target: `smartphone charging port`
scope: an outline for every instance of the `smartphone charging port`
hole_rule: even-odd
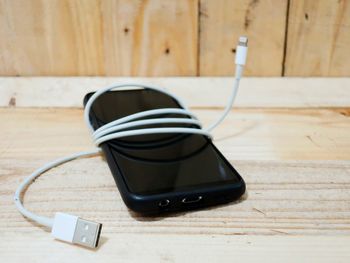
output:
[[[165,207],[169,205],[170,201],[167,199],[163,199],[165,200],[161,200],[158,205],[160,206],[158,207]]]
[[[186,197],[182,199],[182,203],[186,204],[199,202],[202,198],[202,196],[195,196],[191,197]]]

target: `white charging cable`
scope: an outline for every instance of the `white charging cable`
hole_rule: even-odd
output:
[[[248,39],[245,37],[240,37],[236,51],[236,57],[235,62],[236,66],[235,81],[231,95],[223,113],[220,118],[207,128],[203,129],[200,123],[193,113],[191,113],[181,100],[175,95],[166,91],[163,89],[148,85],[134,84],[127,84],[113,85],[99,90],[91,96],[85,106],[84,115],[85,122],[92,133],[93,140],[97,147],[103,143],[115,139],[131,136],[135,136],[149,134],[172,133],[180,133],[199,134],[211,138],[210,132],[221,123],[230,111],[238,91],[240,81],[246,61]],[[97,247],[101,230],[102,224],[90,221],[71,215],[59,212],[55,214],[55,218],[50,218],[37,215],[24,208],[21,196],[24,191],[34,180],[45,172],[53,168],[62,164],[78,158],[87,157],[99,154],[101,151],[100,147],[90,151],[77,153],[48,163],[35,171],[20,184],[15,193],[14,198],[15,204],[20,213],[26,217],[38,223],[51,229],[52,235],[57,239],[90,247]],[[136,87],[154,90],[168,95],[175,99],[182,108],[167,108],[144,111],[129,115],[106,124],[94,131],[89,116],[91,108],[94,102],[98,97],[106,92],[113,90],[120,89],[126,87]],[[183,127],[151,128],[136,129],[138,127],[150,125],[165,124],[190,124],[195,128]],[[173,114],[185,116],[181,118],[159,118],[158,115]],[[148,118],[153,116],[157,118]],[[146,117],[148,119],[141,119]]]

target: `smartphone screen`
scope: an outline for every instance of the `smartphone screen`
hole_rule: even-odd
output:
[[[240,178],[238,174],[207,137],[202,135],[184,134],[170,134],[157,134],[126,137],[106,142],[109,149],[130,192],[145,195],[187,190],[216,185],[230,184],[239,182]],[[147,89],[133,89],[129,90],[111,91],[101,95],[93,104],[91,117],[95,129],[109,122],[128,115],[142,111],[163,108],[181,108],[176,100],[162,93]],[[163,125],[139,127],[137,128],[168,127],[194,127],[190,125],[162,124]],[[170,117],[185,117],[174,114],[160,115],[151,118]]]

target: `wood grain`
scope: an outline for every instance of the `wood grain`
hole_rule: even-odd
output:
[[[285,162],[263,161],[231,161],[246,181],[248,187],[247,192],[238,202],[191,212],[154,217],[143,217],[128,210],[122,200],[106,163],[100,157],[76,161],[55,169],[36,180],[26,193],[24,200],[25,204],[28,209],[37,213],[52,217],[56,210],[78,215],[82,217],[104,223],[104,233],[117,235],[121,233],[128,234],[195,235],[255,235],[278,236],[282,235],[325,236],[350,236],[350,227],[349,162],[314,162],[296,161]],[[34,234],[33,239],[40,230],[37,225],[23,218],[13,205],[12,196],[19,182],[34,169],[39,165],[39,159],[28,158],[24,161],[18,162],[14,171],[2,160],[1,164],[6,170],[2,174],[2,191],[0,196],[2,205],[2,216],[0,220],[0,228],[2,232],[12,234],[21,231]],[[5,161],[10,164],[12,160],[6,157]],[[41,162],[45,162],[47,158],[41,157]]]
[[[137,1],[121,0],[117,1],[113,0],[102,1],[104,36],[105,60],[105,71],[106,75],[159,76],[159,75],[172,76],[180,75],[184,76],[197,74],[197,49],[198,27],[197,23],[198,7],[197,0],[182,0],[178,1],[166,0]]]
[[[149,75],[196,75],[197,65],[197,0],[163,1],[155,0],[147,1],[107,0],[103,1],[91,0],[82,1],[54,0],[49,1],[39,0],[32,1],[18,0],[11,1],[0,0],[0,67],[0,75]]]
[[[0,107],[77,107],[82,108],[82,99],[87,92],[93,91],[114,83],[136,83],[154,85],[164,88],[176,94],[185,101],[188,106],[199,108],[220,108],[225,107],[227,94],[230,94],[234,80],[233,78],[211,77],[145,78],[97,77],[24,77],[19,78],[13,77],[0,77]],[[250,78],[242,78],[234,107],[248,107],[257,108],[261,107],[276,108],[343,108],[350,107],[350,78]]]
[[[322,0],[318,1],[308,0],[291,0],[288,27],[288,35],[285,70],[285,75],[290,76],[349,76],[350,72],[350,58],[348,48],[350,44],[350,2],[345,0],[335,1]]]
[[[39,0],[0,0],[0,76],[7,76],[174,76],[231,76],[234,71],[234,56],[237,37],[246,34],[249,38],[249,52],[245,75],[254,76],[350,76],[350,59],[347,48],[350,43],[350,9],[348,0],[331,1],[325,0],[316,1],[310,0],[236,0],[177,0]]]
[[[350,256],[348,247],[350,230],[350,156],[349,119],[334,109],[237,109],[215,133],[217,145],[247,181],[247,192],[242,199],[235,203],[203,210],[157,217],[143,217],[129,211],[122,201],[105,161],[100,157],[78,160],[52,170],[38,179],[27,190],[24,201],[28,208],[43,215],[51,216],[56,211],[64,211],[104,223],[102,245],[98,250],[92,251],[53,241],[45,229],[23,218],[16,210],[11,197],[20,181],[41,164],[66,154],[92,148],[90,137],[82,119],[82,109],[45,109],[1,108],[0,113],[0,129],[2,133],[0,144],[0,201],[1,205],[0,230],[0,251],[2,259],[14,262],[67,262],[73,258],[78,262],[94,262],[98,259],[107,262],[139,262],[141,257],[143,262],[198,262],[209,261],[232,262],[232,257],[244,258],[249,262],[279,262],[288,260],[292,262],[348,262]],[[197,109],[196,112],[206,124],[219,110]]]
[[[217,146],[232,160],[348,160],[350,156],[350,134],[349,109],[250,109],[246,109],[236,109],[228,116],[226,121],[215,130],[214,134]],[[27,157],[28,153],[33,157],[40,157],[44,153],[47,158],[71,153],[77,150],[87,150],[93,146],[82,116],[82,109],[39,109],[2,108],[0,112],[0,128],[4,138],[0,142],[0,147],[3,151],[5,156],[11,156],[15,158]],[[195,109],[193,113],[197,114],[203,125],[207,125],[220,115],[221,110]],[[45,126],[45,134],[39,129]]]
[[[308,263],[312,262],[323,263],[329,262],[348,263],[349,257],[349,237],[329,236],[325,237],[321,236],[249,236],[235,235],[231,236],[219,235],[206,236],[202,235],[195,236],[178,234],[174,235],[149,234],[145,235],[137,234],[106,234],[101,247],[96,251],[79,248],[52,240],[48,234],[43,231],[35,235],[36,239],[33,243],[33,234],[24,232],[16,235],[3,234],[0,243],[0,251],[3,258],[8,259],[12,262],[71,262],[72,258],[76,262],[93,263],[97,261],[110,262],[157,262],[165,263],[170,262],[189,262],[193,263],[210,262],[232,262],[234,258],[250,262],[267,262],[271,263],[290,262]]]
[[[287,7],[287,0],[282,1],[278,0],[267,1],[243,0],[236,1],[224,0],[213,1],[207,0],[200,0],[200,46],[199,69],[200,75],[207,76],[219,75],[220,76],[234,74],[234,59],[237,40],[240,35],[245,35],[249,37],[249,52],[247,64],[245,70],[245,75],[252,76],[280,76],[282,71],[282,66]]]
[[[75,212],[83,217],[101,220],[106,224],[105,231],[113,233],[136,233],[239,234],[259,234],[268,235],[301,234],[305,235],[324,234],[333,234],[344,235],[350,233],[350,197],[349,186],[350,182],[349,143],[349,121],[343,116],[326,113],[321,116],[310,110],[301,110],[295,115],[281,111],[244,110],[242,109],[215,132],[216,144],[246,180],[248,188],[247,195],[238,203],[191,213],[148,219],[129,212],[123,203],[105,162],[100,158],[81,159],[52,170],[46,175],[37,179],[24,196],[27,208],[49,216],[55,211]],[[27,231],[37,231],[30,223],[24,220],[12,204],[11,194],[22,179],[41,164],[63,155],[93,148],[89,134],[82,120],[82,109],[12,109],[0,109],[1,129],[4,138],[1,142],[1,204],[6,213],[0,220],[0,227],[8,232],[15,231],[19,227]],[[309,126],[317,133],[314,138],[307,139]],[[210,116],[208,110],[198,110],[199,117]],[[289,120],[289,128],[287,122],[274,125],[275,118]],[[334,148],[327,145],[331,142],[324,138],[331,138]],[[249,123],[259,122],[254,125]]]
[[[0,39],[0,71],[2,75],[100,75],[104,73],[103,55],[104,56],[101,20],[100,13],[100,9],[97,1],[88,0],[84,1],[53,0],[49,1],[37,0],[33,1],[17,0],[12,1],[0,0]]]

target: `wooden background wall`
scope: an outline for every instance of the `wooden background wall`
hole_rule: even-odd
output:
[[[0,75],[11,76],[63,75],[178,76],[224,76],[233,74],[233,61],[237,37],[242,33],[250,37],[250,50],[246,74],[252,76],[350,76],[350,0],[148,0],[0,0]]]

